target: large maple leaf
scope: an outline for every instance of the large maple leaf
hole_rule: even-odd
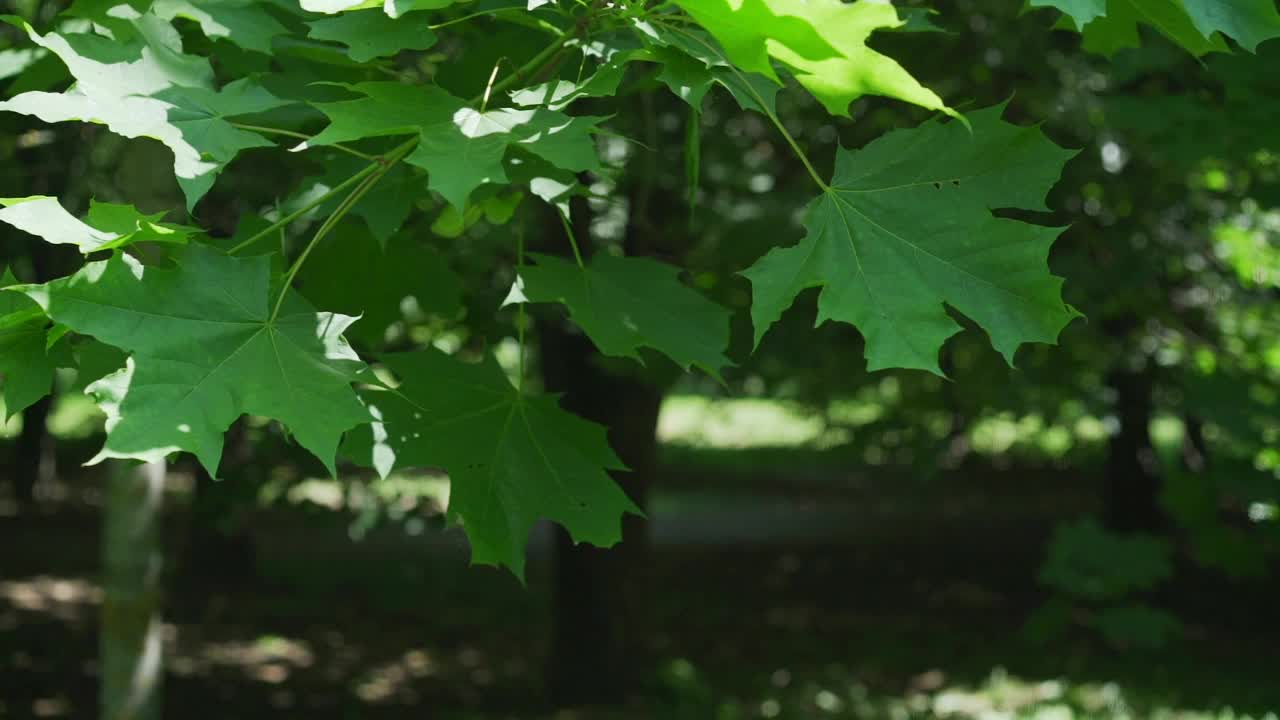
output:
[[[133,354],[127,367],[89,387],[108,413],[108,437],[98,458],[158,459],[178,450],[192,451],[212,474],[217,472],[226,428],[243,413],[264,416],[282,421],[298,440],[333,472],[336,451],[343,432],[370,418],[350,383],[364,366],[340,335],[355,318],[314,311],[292,291],[278,316],[273,317],[270,261],[267,257],[233,258],[205,246],[191,245],[177,255],[175,269],[148,267],[121,253],[106,261],[89,263],[74,275],[45,284],[14,287],[36,301],[53,320]]]
[[[364,396],[376,422],[352,432],[343,453],[378,470],[384,476],[399,467],[442,467],[451,477],[448,517],[461,523],[471,541],[473,563],[506,565],[518,576],[523,576],[525,544],[536,520],[541,516],[562,524],[576,541],[607,547],[621,539],[620,515],[640,512],[606,472],[626,469],[608,445],[604,428],[561,409],[554,397],[525,394],[514,388],[492,356],[479,364],[467,364],[433,349],[392,355],[382,359],[402,382],[395,390],[369,390]]]
[[[1078,314],[1060,299],[1061,279],[1048,274],[1047,252],[1061,230],[995,216],[993,209],[1046,210],[1044,198],[1073,152],[1055,146],[1036,128],[1015,126],[1001,121],[999,106],[968,115],[972,132],[958,122],[936,122],[887,134],[855,152],[839,150],[832,184],[806,211],[807,234],[797,246],[773,250],[745,272],[754,287],[752,312],[757,342],[803,289],[820,286],[818,322],[830,319],[851,323],[865,335],[869,369],[904,367],[940,372],[936,357],[943,342],[960,328],[944,309],[945,302],[986,328],[995,347],[1010,361],[1020,343],[1055,341],[1060,330]]]
[[[562,302],[572,317],[604,354],[641,360],[639,349],[646,346],[664,354],[685,369],[696,365],[715,377],[731,361],[723,354],[729,343],[729,311],[679,281],[677,268],[645,258],[619,257],[598,252],[584,268],[554,256],[531,254],[538,264],[522,268],[520,291],[525,298],[534,302]]]

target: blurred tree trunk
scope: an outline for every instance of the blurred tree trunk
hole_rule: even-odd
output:
[[[161,578],[163,563],[160,526],[166,467],[163,461],[141,464],[116,462],[109,473],[103,511],[103,576],[104,596],[100,633],[101,676],[100,697],[100,715],[103,720],[155,720],[160,717],[163,664],[161,609]]]
[[[649,548],[647,520],[627,515],[622,522],[623,541],[610,550],[574,544],[565,530],[556,526],[553,610],[553,631],[548,683],[552,701],[560,706],[621,703],[648,666],[643,645],[647,624]],[[592,341],[565,319],[540,317],[538,324],[542,374],[547,391],[563,394],[563,407],[608,428],[610,444],[631,472],[611,474],[640,509],[646,508],[657,465],[656,428],[663,390],[657,378],[618,374],[605,368]],[[631,208],[623,243],[627,256],[653,254],[645,241],[651,232],[646,184],[631,190]],[[592,219],[589,207],[579,198],[572,203],[572,218],[584,256],[591,255],[589,232]],[[558,217],[548,216],[544,243],[562,253],[568,243]]]
[[[13,479],[15,500],[22,507],[32,507],[36,498],[36,489],[42,480],[51,479],[55,472],[56,456],[54,452],[53,439],[47,428],[47,422],[52,406],[52,397],[48,395],[23,411],[23,427],[14,449]],[[26,254],[30,260],[34,282],[45,282],[53,278],[59,263],[50,246],[43,242],[30,243]]]
[[[184,580],[203,597],[209,596],[200,589],[213,581],[220,587],[242,587],[251,583],[256,577],[257,550],[246,519],[255,507],[257,488],[261,487],[262,478],[256,477],[253,448],[248,429],[242,419],[232,424],[225,437],[225,448],[220,473],[233,479],[216,479],[197,463],[192,463],[191,470],[195,478],[195,490],[191,505],[190,522],[184,561]]]
[[[23,427],[13,449],[14,455],[12,480],[15,500],[24,509],[35,504],[37,484],[53,475],[54,456],[53,449],[53,440],[47,429],[47,421],[52,405],[52,396],[46,396],[29,407],[22,413]]]
[[[1149,367],[1136,370],[1124,368],[1114,370],[1107,376],[1107,384],[1115,394],[1115,409],[1119,424],[1118,430],[1110,439],[1107,450],[1105,477],[1105,520],[1111,529],[1122,532],[1155,532],[1165,529],[1165,519],[1159,500],[1161,484],[1157,461],[1150,435],[1150,426],[1154,413],[1153,395],[1154,379]]]
[[[649,544],[645,520],[629,515],[623,519],[623,543],[610,549],[573,544],[567,532],[556,526],[552,653],[548,679],[553,702],[563,706],[621,702],[644,668],[643,638]],[[590,340],[557,324],[540,327],[545,382],[549,391],[564,393],[563,405],[572,412],[608,427],[611,446],[631,471],[612,475],[637,506],[645,508],[656,468],[656,425],[662,393],[651,384],[606,373],[594,362],[597,354]]]

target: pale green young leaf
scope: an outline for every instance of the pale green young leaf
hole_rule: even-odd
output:
[[[334,41],[348,47],[347,53],[353,60],[363,63],[377,58],[390,56],[404,50],[426,50],[436,43],[436,36],[427,26],[426,14],[420,13],[410,13],[394,19],[377,8],[346,13],[308,23],[310,28],[309,37],[320,40]]]
[[[482,364],[467,364],[433,349],[389,356],[382,360],[402,383],[394,391],[372,390],[362,393],[375,422],[350,434],[343,453],[385,475],[396,469],[410,467],[439,467],[448,472],[451,483],[448,517],[461,524],[471,541],[473,563],[504,565],[523,578],[525,546],[534,523],[541,517],[563,524],[575,541],[606,547],[621,540],[621,515],[640,512],[608,475],[608,471],[626,469],[609,447],[604,427],[586,421],[561,409],[553,397],[524,394],[514,388],[491,355]]]
[[[833,115],[848,116],[850,103],[863,95],[878,95],[898,99],[930,109],[951,112],[937,95],[920,84],[895,61],[866,46],[873,31],[899,27],[902,23],[891,4],[861,0],[851,3],[833,0],[675,0],[677,4],[718,40],[730,61],[740,69],[777,79],[773,61],[781,62]]]
[[[666,355],[683,368],[697,366],[716,378],[730,361],[724,353],[729,343],[729,311],[679,281],[679,268],[644,258],[631,258],[596,253],[585,269],[561,258],[531,253],[537,264],[525,266],[521,272],[521,290],[530,302],[557,302],[565,305],[573,321],[582,328],[600,350],[608,355],[641,359],[639,348],[647,347]]]
[[[86,222],[79,220],[65,210],[56,198],[45,196],[33,196],[24,198],[0,198],[0,221],[38,237],[52,244],[73,244],[84,254],[121,247],[138,242],[186,243],[199,229],[160,222],[163,212],[150,215],[141,213],[131,206],[92,201]]]
[[[0,383],[2,387],[6,421],[51,392],[54,375],[54,363],[48,352],[47,334],[48,320],[37,304],[18,293],[4,290],[18,284],[11,272],[6,269],[0,277]]]
[[[36,301],[54,321],[132,353],[128,366],[89,387],[108,416],[108,437],[98,458],[160,459],[175,451],[191,451],[211,473],[217,473],[226,428],[243,413],[269,417],[283,422],[298,441],[333,472],[335,452],[343,432],[369,419],[350,383],[363,366],[341,335],[354,318],[316,311],[292,293],[279,316],[271,320],[272,294],[269,257],[234,258],[195,244],[175,256],[175,269],[148,267],[121,253],[106,261],[90,263],[72,276],[41,285],[19,286],[19,290]]]
[[[804,288],[821,287],[817,321],[836,320],[854,325],[864,334],[869,368],[918,368],[940,373],[937,356],[942,343],[960,328],[944,309],[944,303],[965,314],[988,332],[995,347],[1010,363],[1019,344],[1052,341],[1076,314],[1060,297],[1061,279],[1048,274],[1048,248],[1062,230],[994,216],[993,209],[1045,210],[1044,198],[1073,153],[1055,146],[1037,129],[1004,123],[998,106],[970,114],[971,131],[958,122],[934,123],[886,134],[857,151],[839,150],[832,186],[807,209],[806,235],[797,246],[772,250],[745,272],[753,287],[752,314],[757,342]]]

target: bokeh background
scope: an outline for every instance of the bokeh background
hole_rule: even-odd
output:
[[[426,471],[381,480],[350,469],[330,480],[273,425],[248,419],[232,429],[224,479],[212,480],[183,458],[169,468],[164,526],[165,713],[172,718],[949,718],[1276,718],[1280,708],[1280,567],[1280,40],[1261,45],[1257,54],[1192,57],[1154,33],[1109,61],[1081,51],[1079,35],[1055,29],[1053,12],[1022,12],[1006,0],[958,0],[873,43],[962,110],[1005,102],[1010,121],[1039,124],[1057,144],[1080,149],[1039,221],[1069,225],[1050,258],[1068,300],[1083,313],[1055,346],[1023,347],[1011,369],[971,323],[942,350],[947,380],[919,372],[865,372],[860,335],[848,326],[813,327],[816,295],[805,295],[751,354],[748,284],[736,274],[772,246],[800,238],[799,212],[813,192],[806,174],[766,120],[713,96],[692,135],[689,109],[649,75],[633,78],[612,127],[644,144],[601,140],[625,173],[593,179],[617,199],[574,208],[591,244],[685,263],[693,284],[734,310],[734,367],[724,382],[678,374],[656,357],[646,366],[602,361],[558,313],[540,310],[530,362],[571,409],[610,425],[614,445],[635,471],[619,478],[649,512],[613,551],[575,548],[548,526],[531,541],[527,586],[504,571],[469,566],[465,536],[443,525],[448,479]],[[7,422],[0,439],[0,718],[94,718],[102,588],[103,467],[82,465],[101,445],[102,417],[67,371],[56,395]],[[57,195],[74,211],[96,198],[156,211],[182,207],[164,147],[85,125],[48,126],[9,113],[0,118],[0,196]],[[454,350],[493,347],[510,368],[517,363],[511,312],[497,309],[513,278],[493,248],[511,253],[512,226],[452,227],[429,200],[403,233],[437,247],[465,279],[466,323],[409,313],[400,332]],[[802,92],[783,91],[778,108],[825,175],[838,144],[853,147],[927,116],[905,105],[865,98],[839,123]],[[244,214],[279,204],[279,154],[248,152],[230,168],[198,213],[204,226],[230,236]],[[66,71],[7,27],[0,31],[0,95],[67,84]],[[77,259],[7,226],[0,227],[0,262],[28,281],[66,274]],[[487,39],[451,56],[444,81],[473,84],[519,39],[517,31],[480,24]],[[10,0],[3,8],[39,22],[59,9],[53,0]],[[532,244],[560,242],[555,222],[524,227]],[[300,157],[283,170],[301,181],[323,173]],[[701,162],[693,197],[685,158],[696,140]]]

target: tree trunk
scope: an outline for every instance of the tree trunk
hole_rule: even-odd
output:
[[[36,489],[41,481],[52,476],[54,457],[52,450],[52,439],[47,429],[47,420],[52,404],[52,396],[45,396],[22,412],[23,426],[14,448],[13,479],[15,500],[22,509],[34,505],[36,498]]]
[[[163,460],[139,465],[117,462],[109,473],[103,520],[103,574],[104,596],[100,634],[101,676],[100,697],[100,715],[103,720],[158,720],[161,713],[161,690],[163,675],[161,608],[161,588],[162,558],[160,523],[166,467]]]
[[[629,515],[623,521],[623,543],[609,550],[574,544],[565,530],[556,527],[552,652],[548,679],[552,700],[559,706],[617,703],[624,699],[644,666],[643,634],[649,548],[646,521]],[[595,364],[596,352],[588,338],[549,323],[540,328],[544,377],[548,390],[564,393],[563,405],[572,412],[609,427],[610,444],[631,471],[612,475],[637,506],[644,508],[656,468],[656,426],[662,393],[649,383],[609,374]]]
[[[1105,517],[1109,528],[1121,532],[1158,532],[1165,528],[1165,518],[1159,504],[1160,480],[1157,461],[1149,431],[1154,412],[1153,401],[1153,379],[1149,370],[1117,369],[1108,374],[1107,383],[1115,394],[1115,408],[1119,424],[1118,432],[1110,438],[1106,462],[1106,498]]]
[[[254,450],[250,433],[243,420],[237,420],[225,435],[225,447],[220,470],[221,479],[215,479],[198,463],[191,463],[190,469],[195,479],[195,491],[190,508],[189,525],[181,571],[184,586],[194,590],[203,598],[208,598],[207,588],[212,584],[221,589],[247,587],[257,579],[257,546],[249,530],[248,517],[255,507],[257,489],[262,485],[261,463],[255,462]]]

